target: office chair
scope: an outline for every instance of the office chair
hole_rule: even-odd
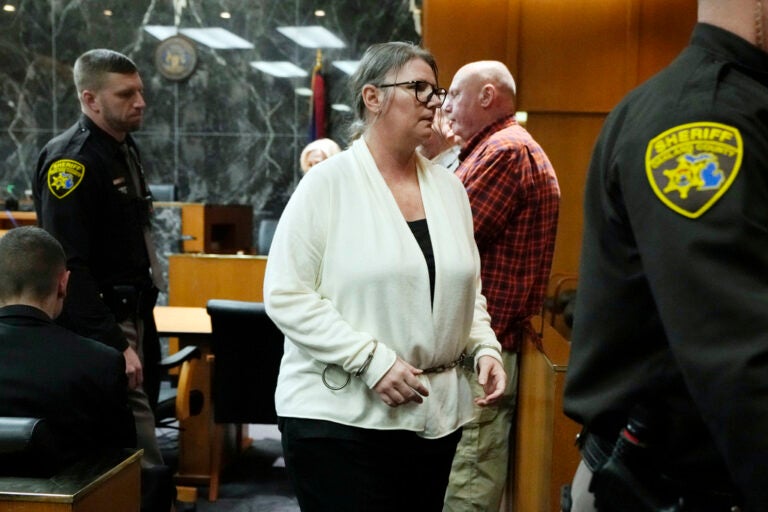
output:
[[[161,385],[157,406],[155,410],[156,424],[157,428],[174,428],[173,423],[184,420],[192,416],[198,415],[202,411],[204,398],[200,390],[192,389],[192,374],[194,368],[201,356],[201,352],[198,347],[190,345],[183,348],[177,352],[162,359],[159,364],[162,373],[165,377],[165,385]],[[179,368],[177,377],[171,376],[169,370]]]
[[[192,388],[193,376],[196,366],[201,356],[201,350],[196,346],[190,345],[162,359],[159,364],[161,371],[165,377],[164,382],[161,386],[157,405],[155,409],[155,420],[157,428],[171,428],[176,429],[175,423],[200,414],[204,404],[204,397],[202,391]],[[176,485],[176,500],[183,503],[192,504],[193,510],[197,499],[197,488]],[[151,476],[152,480],[163,481],[164,474]],[[171,375],[171,369],[178,369],[177,375]],[[147,482],[143,482],[143,486],[147,486]]]
[[[258,253],[260,255],[267,255],[269,252],[276,227],[277,227],[278,219],[262,219],[259,225],[257,245]]]
[[[277,420],[274,401],[274,396],[283,348],[284,336],[267,315],[263,303],[231,300],[212,299],[206,302],[212,328],[211,345],[213,360],[211,399],[214,418],[214,440],[210,474],[209,501],[215,501],[218,497],[226,424],[235,424],[238,450],[243,447],[242,424],[275,424]]]

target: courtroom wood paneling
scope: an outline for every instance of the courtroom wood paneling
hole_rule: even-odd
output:
[[[692,0],[647,0],[640,3],[639,20],[638,61],[636,83],[641,83],[671,62],[682,49],[688,44],[690,36],[696,21],[696,2]]]
[[[518,35],[519,47],[519,109],[530,111],[593,112],[608,112],[627,91],[627,73],[635,74],[635,44],[629,34],[631,2],[624,0],[522,0],[520,30]]]
[[[468,2],[453,0],[424,0],[422,5],[423,15],[423,35],[424,45],[435,55],[439,69],[439,81],[443,87],[448,88],[455,72],[464,64],[478,60],[498,60],[506,63],[514,73],[516,69],[516,49],[514,33],[517,21],[516,6],[507,0],[477,0]]]
[[[555,251],[551,272],[570,272],[574,273],[578,271],[583,221],[583,199],[584,183],[592,148],[602,126],[605,114],[529,113],[527,129],[540,144],[548,156],[556,172],[561,191],[561,200]]]
[[[551,326],[543,324],[542,350],[537,349],[533,342],[528,340],[523,345],[520,362],[517,421],[515,436],[515,457],[510,485],[515,512],[558,512],[561,486],[570,483],[581,456],[574,442],[581,427],[563,414],[562,399],[570,347],[568,342]],[[534,325],[537,329],[542,327],[541,318],[535,318]]]
[[[467,2],[463,0],[423,0],[424,43],[435,55],[441,68],[441,83],[445,83],[457,68],[471,60],[496,59],[506,63],[517,80],[519,108],[528,112],[528,128],[550,157],[558,175],[562,197],[560,221],[552,272],[576,272],[581,243],[583,189],[593,145],[606,115],[628,91],[668,64],[687,43],[696,18],[696,2],[692,0],[491,0]]]

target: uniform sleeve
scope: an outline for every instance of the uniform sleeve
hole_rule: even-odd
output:
[[[101,180],[96,171],[97,165],[91,161],[77,157],[59,158],[49,163],[43,154],[38,168],[36,202],[38,224],[57,238],[64,248],[67,258],[67,265],[71,273],[63,312],[59,320],[62,325],[84,336],[98,340],[122,352],[129,346],[113,314],[100,297],[100,290],[91,268],[95,253],[94,248],[100,241],[91,239],[90,224],[99,216],[98,202],[108,196],[101,187]],[[84,171],[80,177],[69,178],[56,171],[63,160],[81,164]],[[65,179],[73,179],[69,190],[60,185]]]
[[[747,497],[758,500],[750,510],[766,510],[768,499],[765,483],[768,479],[768,406],[768,301],[768,185],[764,177],[768,166],[768,145],[753,134],[761,133],[758,126],[740,130],[745,141],[742,165],[734,182],[700,217],[691,219],[676,212],[648,192],[643,206],[637,193],[630,193],[628,210],[634,212],[631,218],[652,294],[655,298],[672,353],[694,401],[738,485]]]
[[[396,353],[382,343],[376,342],[371,334],[355,330],[341,315],[330,298],[322,296],[319,291],[323,262],[334,249],[328,247],[330,218],[332,214],[331,194],[324,177],[308,174],[303,178],[280,217],[271,246],[264,281],[264,301],[268,314],[285,335],[311,357],[323,363],[340,365],[345,371],[353,374],[360,369],[375,346],[375,354],[362,378],[372,388],[395,362]]]

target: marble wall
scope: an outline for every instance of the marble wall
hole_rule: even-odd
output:
[[[370,43],[392,40],[420,41],[407,0],[329,0],[325,3],[306,0],[0,0],[16,10],[0,12],[0,198],[7,194],[8,186],[23,200],[24,191],[29,189],[38,153],[47,140],[64,130],[77,118],[79,110],[70,70],[77,56],[90,48],[105,47],[121,51],[135,60],[141,70],[148,105],[143,128],[134,134],[140,145],[150,182],[177,184],[179,201],[253,205],[255,230],[261,218],[278,216],[301,175],[298,163],[300,150],[308,142],[309,98],[295,94],[296,87],[309,87],[310,78],[275,78],[251,67],[251,60],[289,60],[310,72],[315,61],[316,50],[300,46],[276,30],[278,26],[322,25],[347,43],[345,48],[323,50],[329,104],[350,105],[346,74],[332,65],[334,60],[357,60]],[[214,49],[196,42],[198,62],[193,75],[177,83],[162,76],[155,67],[155,52],[160,41],[144,28],[155,24],[181,28],[222,27],[254,45],[252,49]],[[345,146],[351,113],[329,108],[329,136]],[[315,9],[324,9],[325,17],[315,17]],[[219,16],[223,10],[232,14],[228,20]]]

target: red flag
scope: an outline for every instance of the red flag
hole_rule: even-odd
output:
[[[310,104],[310,113],[309,142],[326,137],[326,116],[325,83],[325,79],[322,70],[322,55],[319,49],[317,59],[312,75],[311,84],[312,94]]]

